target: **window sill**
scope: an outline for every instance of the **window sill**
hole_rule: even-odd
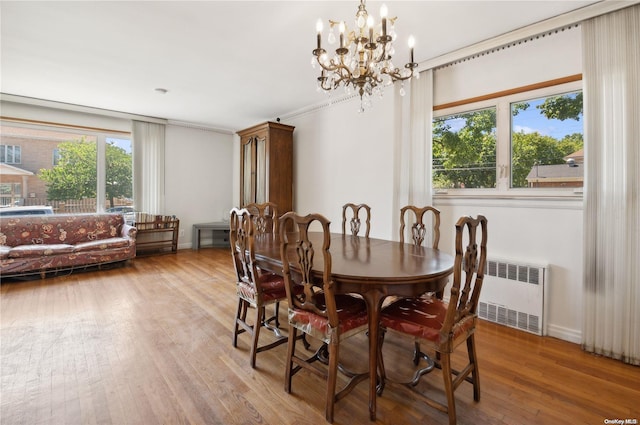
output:
[[[445,205],[459,205],[466,204],[532,208],[554,208],[583,209],[583,195],[582,188],[574,190],[561,189],[557,190],[540,189],[518,189],[503,191],[499,191],[495,189],[467,189],[435,190],[433,196],[434,204]]]

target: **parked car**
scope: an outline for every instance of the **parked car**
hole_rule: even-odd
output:
[[[106,212],[113,213],[119,213],[123,215],[126,223],[132,225],[135,221],[135,211],[134,207],[130,206],[117,206],[106,209]]]
[[[14,207],[4,207],[0,208],[0,216],[4,217],[7,216],[13,216],[36,215],[44,215],[53,214],[53,208],[50,206],[18,206]]]

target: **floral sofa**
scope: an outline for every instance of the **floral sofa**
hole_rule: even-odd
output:
[[[0,218],[0,277],[6,276],[39,273],[44,277],[46,272],[52,270],[70,270],[81,267],[124,261],[134,258],[136,254],[136,228],[126,224],[122,215],[118,214],[99,213],[97,214],[42,215],[12,216]]]

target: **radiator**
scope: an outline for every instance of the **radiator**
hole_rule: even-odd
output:
[[[491,258],[487,260],[483,285],[479,302],[478,313],[480,318],[539,335],[546,335],[545,316],[545,285],[548,280],[548,265],[523,263],[519,261]]]

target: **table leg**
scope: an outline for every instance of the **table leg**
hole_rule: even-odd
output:
[[[371,290],[362,294],[367,306],[368,312],[369,352],[369,404],[370,420],[375,422],[376,418],[377,375],[378,353],[379,323],[379,319],[382,303],[386,295],[377,290]]]

